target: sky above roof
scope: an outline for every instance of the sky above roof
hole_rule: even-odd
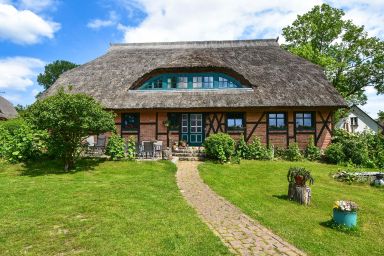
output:
[[[281,37],[281,29],[293,22],[298,14],[303,14],[310,10],[314,5],[326,2],[337,8],[342,8],[346,13],[346,18],[351,19],[357,24],[365,26],[370,35],[384,39],[384,0],[343,0],[335,1],[305,0],[187,0],[101,0],[91,1],[61,0],[0,0],[0,94],[15,104],[33,104],[36,94],[43,89],[36,82],[37,75],[44,70],[44,65],[58,59],[68,60],[80,64],[85,63],[105,53],[111,43],[134,42],[209,40],[257,39]],[[378,110],[384,110],[384,95],[377,96],[374,89],[367,89],[368,103],[361,108],[375,118]]]

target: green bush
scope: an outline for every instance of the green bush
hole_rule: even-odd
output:
[[[47,147],[46,142],[48,136],[47,132],[36,130],[25,124],[21,119],[16,122],[12,121],[13,122],[6,121],[0,125],[0,156],[6,160],[13,163],[39,159],[45,152]]]
[[[343,130],[335,130],[334,134],[332,138],[332,145],[329,146],[325,153],[326,158],[327,162],[332,163],[349,163],[358,166],[372,168],[376,167],[383,168],[384,166],[383,161],[384,143],[384,139],[383,135],[377,135],[370,132],[356,133],[349,133]],[[332,146],[336,144],[336,146]]]
[[[224,163],[230,161],[231,157],[234,152],[235,146],[235,141],[227,134],[222,133],[219,133],[211,135],[204,141],[205,152],[207,157],[214,160],[218,160],[220,163]]]
[[[125,144],[124,139],[117,135],[118,134],[113,133],[111,137],[109,137],[106,149],[106,155],[110,156],[112,160],[117,160],[121,159],[125,157]]]
[[[248,157],[249,152],[249,148],[247,144],[244,139],[244,136],[241,136],[240,140],[237,143],[235,153],[236,156],[241,159],[247,159]]]
[[[311,135],[308,145],[305,150],[305,156],[308,160],[313,161],[319,160],[321,156],[321,152],[319,148],[314,144],[314,139]]]
[[[285,156],[286,160],[291,161],[298,161],[302,160],[303,157],[300,151],[299,147],[297,143],[293,143],[289,145],[288,149],[286,149],[285,154]]]
[[[132,137],[129,137],[127,144],[127,156],[128,160],[134,160],[136,156],[136,141],[135,141],[134,137],[130,136]]]
[[[264,144],[262,144],[260,139],[256,137],[255,137],[251,144],[248,145],[248,155],[247,153],[248,159],[257,160],[268,160],[273,159],[273,151],[271,148],[267,148]]]
[[[346,158],[343,150],[343,144],[341,143],[331,143],[333,144],[329,145],[325,151],[325,158],[328,163],[331,163],[336,164],[344,162]]]

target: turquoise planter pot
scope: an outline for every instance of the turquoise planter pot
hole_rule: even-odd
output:
[[[357,225],[357,212],[347,212],[339,211],[335,209],[333,209],[333,217],[334,221],[338,224],[347,226],[348,227],[353,227]]]

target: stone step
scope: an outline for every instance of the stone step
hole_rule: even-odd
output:
[[[179,161],[204,161],[205,159],[205,157],[179,157]]]
[[[173,153],[204,153],[204,150],[189,150],[185,149],[187,150],[172,150]]]
[[[205,154],[203,153],[185,153],[177,152],[173,152],[172,154],[173,156],[182,157],[205,157]]]

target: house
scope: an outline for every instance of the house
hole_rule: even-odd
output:
[[[379,122],[375,120],[371,117],[365,112],[357,106],[355,105],[354,105],[350,107],[348,116],[339,120],[335,126],[337,127],[335,128],[340,128],[346,130],[346,131],[354,133],[366,131],[370,131],[376,133],[382,133],[384,128],[380,124]]]
[[[192,146],[200,146],[211,133],[227,132],[236,139],[243,135],[248,143],[257,135],[264,143],[278,147],[285,147],[296,141],[302,148],[306,146],[310,137],[314,137],[317,145],[323,149],[330,143],[332,127],[332,116],[334,111],[347,105],[345,101],[327,80],[322,69],[306,60],[290,53],[280,47],[275,39],[261,40],[210,41],[112,44],[107,53],[96,59],[62,74],[53,86],[46,92],[45,96],[53,95],[60,87],[69,88],[72,93],[86,93],[102,103],[105,108],[116,113],[116,130],[124,137],[134,136],[138,141],[153,140],[160,140],[169,146],[182,139]]]
[[[18,114],[16,110],[13,105],[9,101],[4,98],[0,96],[0,121],[2,120],[6,120],[10,119],[15,118]]]

